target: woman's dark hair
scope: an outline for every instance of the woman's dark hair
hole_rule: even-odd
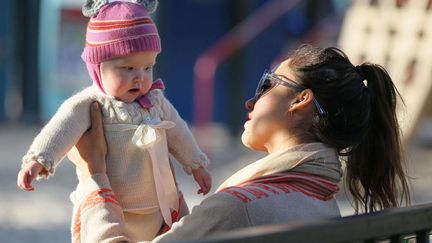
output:
[[[289,66],[300,83],[313,91],[315,97],[328,113],[323,116],[316,115],[310,131],[318,140],[338,149],[339,155],[344,156],[346,160],[346,183],[354,198],[356,213],[362,208],[364,213],[401,205],[403,201],[410,204],[410,198],[401,149],[400,130],[396,114],[396,103],[400,95],[389,75],[383,67],[370,63],[364,63],[355,68],[343,51],[334,47],[322,49],[308,45],[303,45],[290,56]]]

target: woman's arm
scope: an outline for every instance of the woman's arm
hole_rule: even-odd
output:
[[[130,232],[126,228],[124,217],[122,209],[111,188],[107,175],[103,173],[93,174],[84,182],[84,192],[86,195],[79,208],[75,213],[73,220],[73,230],[72,235],[73,239],[80,239],[80,242],[136,242],[132,237]]]
[[[104,134],[102,118],[102,114],[98,102],[93,102],[90,106],[90,128],[85,132],[81,136],[73,149],[68,153],[68,157],[78,168],[83,173],[84,177],[88,177],[94,174],[106,174],[106,165],[107,145]]]
[[[186,215],[177,222],[173,224],[171,229],[166,233],[155,238],[152,242],[179,241],[198,240],[220,233],[251,226],[247,212],[246,205],[238,199],[226,193],[217,193],[210,196],[200,203],[200,205],[194,207],[190,215]]]
[[[93,102],[90,109],[91,127],[81,137],[74,148],[70,152],[68,156],[82,173],[84,182],[84,191],[85,197],[74,216],[72,237],[81,239],[81,242],[135,242],[131,237],[125,226],[123,211],[112,190],[106,172],[106,164],[107,146],[104,134],[101,111],[98,102]]]

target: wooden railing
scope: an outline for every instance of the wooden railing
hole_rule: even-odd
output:
[[[331,242],[389,242],[393,243],[400,242],[413,242],[422,243],[429,242],[430,234],[432,227],[432,203],[427,204],[398,208],[374,213],[359,215],[345,217],[304,224],[297,224],[277,225],[253,227],[212,236],[199,242],[211,243],[222,242],[246,242],[251,243],[255,242],[265,243],[288,242],[300,243],[309,242],[318,242],[322,243]]]

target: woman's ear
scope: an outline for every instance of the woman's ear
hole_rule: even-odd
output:
[[[309,89],[305,89],[296,95],[295,98],[294,102],[289,109],[289,112],[292,112],[304,110],[306,108],[313,102],[313,92]]]

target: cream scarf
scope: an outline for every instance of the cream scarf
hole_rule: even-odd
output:
[[[237,172],[220,185],[217,191],[227,187],[235,186],[245,181],[280,172],[293,171],[309,173],[322,176],[335,182],[338,183],[342,176],[341,164],[338,158],[337,151],[333,148],[328,147],[322,143],[304,143],[291,148],[273,153],[245,167]]]

